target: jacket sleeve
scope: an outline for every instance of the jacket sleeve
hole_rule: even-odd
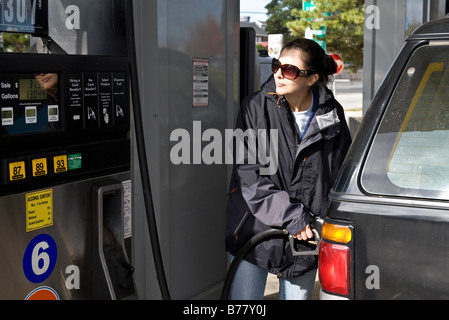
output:
[[[244,145],[244,152],[243,161],[236,160],[234,149],[235,170],[243,196],[249,208],[255,217],[264,224],[273,227],[285,228],[291,234],[295,234],[302,230],[310,221],[312,217],[304,208],[303,204],[296,202],[292,202],[288,193],[280,189],[270,178],[270,176],[260,175],[260,169],[268,167],[269,164],[262,164],[257,154],[255,158],[256,162],[249,160],[249,155],[257,153],[254,149],[254,145],[249,144],[248,139],[241,143]],[[257,129],[265,126],[259,124],[264,121],[260,118],[260,112],[255,111],[256,104],[252,100],[245,102],[239,114],[236,127],[244,132],[253,131],[257,137]],[[252,109],[248,109],[249,105]]]

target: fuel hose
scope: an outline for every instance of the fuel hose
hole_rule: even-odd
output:
[[[288,236],[288,232],[286,230],[276,229],[271,229],[257,234],[248,241],[237,254],[233,260],[230,266],[224,282],[221,296],[221,300],[229,300],[229,295],[233,279],[239,265],[247,253],[260,243],[273,238],[278,238]]]
[[[133,7],[132,0],[124,0],[125,6],[126,24],[128,44],[128,53],[130,64],[131,93],[133,102],[133,107],[134,123],[139,164],[141,172],[141,177],[148,227],[156,273],[162,298],[164,300],[171,300],[170,294],[164,269],[154,209],[146,152],[144,134],[142,119],[142,112],[138,76],[137,61],[133,12]]]
[[[285,229],[270,229],[257,234],[250,239],[237,254],[233,260],[230,266],[226,277],[224,283],[221,296],[221,300],[229,300],[230,289],[236,272],[239,265],[247,253],[259,244],[273,238],[281,238],[288,237],[290,244],[293,256],[318,255],[319,245],[321,240],[320,235],[322,229],[323,221],[320,217],[315,217],[311,224],[312,231],[316,241],[316,249],[313,251],[309,251],[299,252],[294,249],[293,238]]]

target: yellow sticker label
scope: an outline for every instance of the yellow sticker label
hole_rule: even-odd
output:
[[[60,155],[62,156],[57,156],[53,158],[54,160],[54,173],[60,173],[67,172],[68,170],[68,166],[67,155]]]
[[[41,158],[43,159],[33,159],[32,161],[32,165],[33,177],[38,177],[47,175],[48,171],[47,166],[47,159],[45,158]]]
[[[29,232],[48,227],[53,225],[53,189],[32,193],[26,195],[26,231]]]
[[[22,180],[26,178],[26,174],[25,163],[24,161],[20,161],[22,162],[18,162],[10,163],[9,165],[10,181],[17,181]]]

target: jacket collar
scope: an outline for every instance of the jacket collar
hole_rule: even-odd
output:
[[[336,125],[341,122],[336,111],[334,104],[325,104],[329,101],[334,98],[333,94],[323,83],[319,83],[313,88],[314,94],[315,99],[318,95],[318,102],[319,104],[318,109],[310,124],[311,128],[307,131],[303,139],[307,138],[307,137],[332,126]],[[262,86],[262,90],[273,99],[274,99],[277,106],[281,109],[281,105],[280,103],[283,96],[278,95],[275,91],[276,91],[276,87],[275,82],[273,74]],[[288,108],[288,104],[285,104],[285,107]]]
[[[276,86],[273,74],[261,87],[262,91],[275,100],[277,106],[280,108],[280,100],[284,97],[276,93]],[[326,102],[334,97],[331,91],[322,83],[318,83],[313,89],[314,90],[318,90],[319,96],[319,104],[320,106],[326,103]]]

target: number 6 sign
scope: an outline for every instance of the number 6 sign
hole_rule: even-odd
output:
[[[40,283],[46,280],[51,274],[56,264],[57,256],[57,247],[53,238],[46,234],[42,234],[35,237],[29,244],[24,254],[23,261],[23,268],[25,275],[30,282],[35,283]]]

